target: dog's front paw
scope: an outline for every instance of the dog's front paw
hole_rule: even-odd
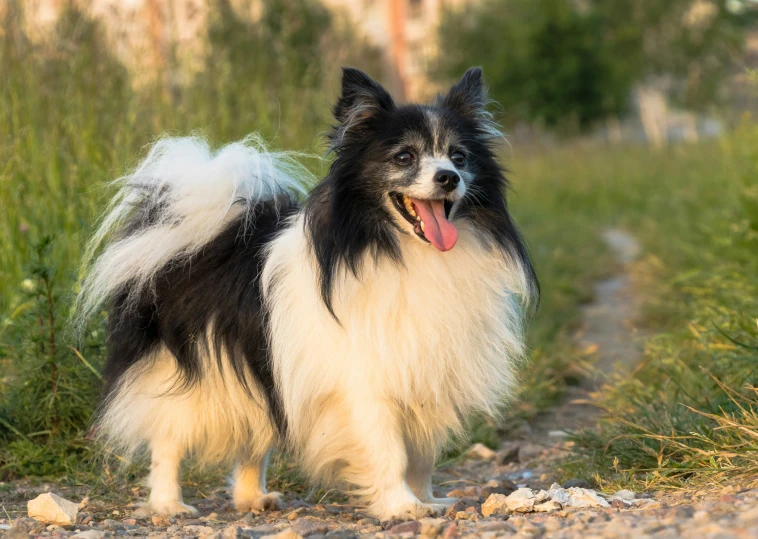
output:
[[[154,514],[161,514],[169,516],[174,516],[183,514],[196,515],[198,514],[198,510],[194,507],[177,500],[167,501],[162,502],[154,501],[150,501],[143,507]]]
[[[238,512],[249,512],[251,511],[258,512],[278,510],[282,508],[283,503],[281,494],[276,491],[250,499],[245,499],[235,500],[235,506]]]

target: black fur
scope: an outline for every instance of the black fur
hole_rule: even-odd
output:
[[[226,352],[237,377],[252,397],[253,393],[246,383],[250,372],[266,399],[265,404],[276,426],[283,431],[286,425],[273,377],[267,334],[267,313],[261,298],[260,276],[264,265],[264,249],[282,227],[285,219],[297,210],[297,205],[287,198],[259,204],[228,225],[224,231],[194,256],[180,264],[169,264],[156,275],[154,293],[144,292],[134,307],[126,303],[128,285],[115,301],[109,317],[109,354],[105,369],[106,395],[130,367],[163,345],[175,356],[182,378],[177,380],[176,391],[182,391],[203,377],[201,355],[212,351],[218,359]],[[214,331],[212,336],[206,335],[206,330],[212,322]]]

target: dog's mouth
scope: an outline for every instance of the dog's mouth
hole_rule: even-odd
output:
[[[456,226],[448,219],[454,202],[445,199],[433,200],[427,200],[410,197],[397,192],[391,192],[389,196],[395,208],[402,217],[411,224],[416,235],[423,240],[431,244],[440,251],[444,252],[453,248],[458,238],[458,232]]]

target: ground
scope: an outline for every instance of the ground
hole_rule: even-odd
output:
[[[508,495],[518,488],[545,489],[567,475],[560,469],[573,444],[566,437],[565,429],[591,428],[600,412],[582,401],[600,386],[599,378],[587,379],[572,389],[555,408],[510,435],[496,452],[479,445],[460,458],[439,469],[434,476],[437,493],[460,499],[441,518],[406,522],[381,522],[366,515],[361,507],[353,506],[349,500],[334,501],[332,497],[307,502],[287,496],[283,511],[241,514],[234,512],[227,487],[212,489],[185,488],[185,500],[200,510],[199,518],[171,518],[160,515],[143,515],[136,503],[148,494],[143,487],[121,495],[91,495],[89,487],[54,484],[0,484],[0,502],[6,517],[0,519],[0,531],[7,539],[33,536],[66,537],[82,533],[91,539],[108,536],[199,537],[260,537],[277,535],[279,539],[330,537],[340,538],[361,537],[476,537],[493,538],[502,536],[533,537],[680,537],[705,538],[758,537],[758,490],[736,484],[696,490],[618,493],[628,501],[609,498],[608,507],[558,508],[550,512],[512,512],[486,517],[482,513],[482,504],[492,495]],[[599,372],[631,371],[639,358],[634,320],[640,309],[629,270],[640,250],[634,238],[622,230],[607,230],[603,238],[617,257],[618,272],[595,284],[594,302],[583,309],[583,326],[576,336],[582,346],[595,350]],[[63,528],[44,525],[26,517],[26,502],[47,490],[80,504],[77,526]],[[562,485],[589,488],[586,478],[575,477]]]

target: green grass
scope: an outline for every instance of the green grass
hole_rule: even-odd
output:
[[[599,429],[576,436],[579,458],[573,460],[575,468],[595,475],[597,482],[610,488],[627,484],[676,486],[754,474],[758,469],[758,396],[753,386],[758,383],[758,222],[758,176],[758,129],[750,123],[722,140],[671,148],[658,152],[639,147],[597,149],[568,148],[524,160],[520,183],[522,193],[513,202],[532,245],[546,290],[545,309],[532,337],[536,347],[548,343],[548,356],[571,351],[560,338],[576,318],[576,308],[589,280],[611,267],[597,240],[604,227],[622,227],[639,238],[645,255],[633,268],[634,283],[644,300],[643,327],[652,337],[644,343],[644,359],[633,377],[611,377],[598,396],[598,404],[608,412]],[[549,364],[565,365],[558,356]],[[536,363],[531,376],[541,377]]]
[[[530,332],[531,361],[522,374],[523,392],[512,414],[528,419],[552,405],[589,359],[575,344],[581,305],[591,300],[593,283],[616,270],[601,238],[603,229],[622,226],[641,241],[645,255],[634,267],[635,282],[645,301],[644,324],[652,336],[645,344],[645,360],[633,377],[609,380],[598,401],[610,413],[599,430],[578,436],[573,466],[595,475],[602,486],[630,483],[681,485],[685,482],[752,474],[757,464],[756,374],[758,265],[758,129],[747,121],[743,128],[723,139],[655,151],[643,146],[610,147],[569,144],[559,148],[522,149],[517,145],[504,159],[515,187],[509,203],[530,244],[542,285],[542,306]],[[118,472],[118,458],[102,460],[87,438],[89,421],[98,391],[98,372],[103,356],[102,328],[95,324],[81,343],[66,337],[65,322],[75,286],[77,265],[92,222],[108,195],[104,182],[125,172],[160,133],[184,134],[200,129],[219,144],[258,129],[278,147],[321,152],[317,139],[328,123],[339,63],[371,64],[377,58],[335,28],[315,36],[295,28],[283,32],[282,50],[296,51],[276,77],[267,77],[281,65],[250,63],[266,55],[250,53],[270,41],[270,27],[253,27],[222,11],[210,35],[207,72],[166,93],[163,88],[133,89],[128,74],[108,52],[97,25],[71,11],[47,44],[27,43],[11,8],[0,33],[0,126],[0,442],[1,477],[52,477],[114,485],[117,472],[134,479],[140,468]],[[288,462],[281,461],[273,478],[288,489],[299,482]],[[474,436],[492,445],[495,426],[481,424]],[[214,472],[190,471],[196,484],[217,476]],[[326,46],[331,54],[321,64],[312,59],[319,57]],[[323,15],[315,7],[305,28]]]

